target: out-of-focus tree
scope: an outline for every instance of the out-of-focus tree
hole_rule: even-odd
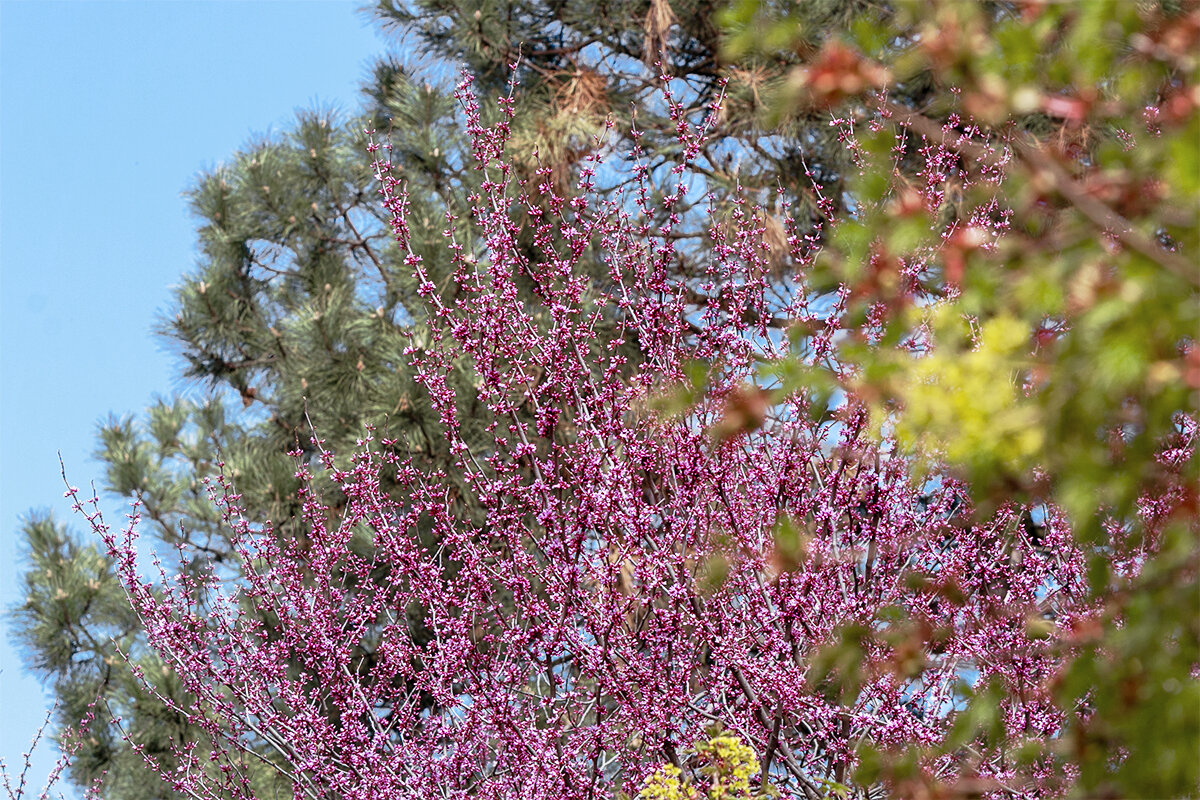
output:
[[[844,286],[849,318],[870,321],[866,332],[845,336],[835,357],[855,370],[837,387],[869,403],[878,427],[893,432],[915,455],[947,465],[969,481],[980,517],[1003,502],[1022,501],[1031,509],[1018,536],[1039,542],[1045,513],[1067,513],[1078,541],[1090,551],[1090,591],[1104,622],[1083,625],[1072,619],[1029,620],[1072,657],[1053,685],[1072,722],[1060,740],[1046,744],[1083,795],[1191,796],[1200,785],[1200,719],[1197,502],[1196,415],[1200,397],[1200,60],[1200,9],[1192,2],[897,2],[887,27],[865,13],[813,51],[808,30],[781,7],[746,0],[727,12],[728,55],[792,65],[772,102],[777,118],[819,113],[851,143],[858,161],[846,188],[855,212],[833,229],[819,263]],[[786,381],[831,389],[827,377],[796,362]],[[871,760],[901,782],[920,774],[913,760]],[[905,98],[912,84],[933,88],[919,103]]]

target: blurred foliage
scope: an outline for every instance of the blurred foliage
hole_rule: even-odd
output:
[[[853,4],[840,36],[822,40],[787,4],[739,0],[725,14],[728,59],[746,63],[774,62],[786,71],[771,97],[771,118],[779,123],[816,112],[853,133],[857,168],[845,181],[853,214],[835,226],[816,267],[847,287],[849,318],[861,324],[845,337],[837,355],[852,376],[839,387],[871,408],[877,424],[918,457],[938,461],[961,473],[973,488],[977,519],[1004,502],[1063,507],[1091,555],[1091,588],[1103,620],[1087,632],[1047,625],[1069,661],[1055,688],[1070,721],[1064,736],[1027,759],[1052,757],[1080,773],[1074,791],[1081,796],[1190,796],[1200,791],[1200,637],[1195,414],[1200,403],[1200,59],[1200,9],[1195,2],[903,2]],[[915,186],[903,163],[929,144],[950,155],[940,185]],[[920,771],[917,753],[863,758],[864,777],[887,776],[899,787]],[[784,375],[786,385],[829,391],[830,379],[798,364]],[[989,729],[986,690],[962,713],[963,726]],[[928,90],[914,103],[916,85]]]

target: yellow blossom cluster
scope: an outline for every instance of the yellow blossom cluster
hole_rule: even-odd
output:
[[[705,779],[708,800],[746,800],[752,797],[750,779],[760,768],[753,750],[733,734],[720,733],[693,746],[693,751],[700,766],[698,771]],[[665,764],[650,776],[637,796],[637,800],[700,800],[696,786],[684,777],[680,768],[672,764]]]
[[[706,763],[701,770],[711,778],[708,793],[710,800],[737,800],[750,797],[750,777],[760,768],[753,750],[733,734],[723,733],[711,738],[707,743],[696,745],[696,751]]]
[[[689,783],[685,783],[681,778],[681,770],[676,766],[669,763],[661,767],[649,777],[638,795],[638,800],[699,800],[694,787]]]

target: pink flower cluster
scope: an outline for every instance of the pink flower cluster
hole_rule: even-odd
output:
[[[236,582],[184,572],[148,583],[139,575],[135,533],[103,531],[153,646],[186,685],[192,704],[176,709],[208,732],[208,742],[177,743],[182,767],[167,779],[193,797],[253,797],[257,759],[284,778],[297,798],[461,798],[587,800],[631,792],[663,762],[685,762],[685,750],[716,722],[754,749],[765,781],[789,798],[822,798],[828,781],[850,784],[859,744],[896,748],[942,742],[965,683],[995,679],[1006,688],[999,713],[1009,736],[1054,737],[1063,721],[1046,696],[1056,656],[1029,628],[1031,618],[1062,626],[1086,612],[1079,554],[1065,521],[1051,508],[1034,526],[1026,509],[1005,507],[983,526],[966,521],[964,489],[943,475],[914,481],[912,463],[867,435],[865,413],[851,400],[825,407],[804,393],[772,393],[775,367],[800,360],[834,370],[846,293],[819,299],[804,284],[815,233],[787,226],[796,271],[773,274],[762,211],[736,202],[730,224],[713,222],[701,274],[680,272],[684,207],[705,181],[688,167],[705,135],[671,99],[682,157],[667,173],[652,172],[635,149],[624,191],[599,192],[605,146],[598,141],[572,197],[557,195],[547,167],[522,180],[505,154],[512,103],[497,125],[484,126],[468,80],[458,90],[482,181],[467,220],[447,216],[445,237],[455,267],[449,281],[435,281],[415,251],[407,259],[429,308],[426,330],[409,352],[441,419],[469,499],[458,495],[447,475],[417,470],[399,442],[366,440],[350,463],[325,455],[317,475],[304,465],[306,540],[286,540],[244,519],[235,490],[222,478],[214,486],[244,562]],[[925,765],[934,777],[986,776],[1005,786],[1015,766],[981,740]],[[371,144],[397,242],[409,241],[406,191],[385,160],[387,145]],[[680,414],[660,413],[660,400],[700,369],[706,377],[705,395]],[[334,509],[318,501],[314,485],[330,479],[346,499]],[[482,415],[489,442],[463,433],[467,414]],[[1029,784],[1008,787],[1017,797],[1039,793]],[[421,618],[429,637],[412,636],[413,618]],[[829,657],[852,643],[853,660]]]

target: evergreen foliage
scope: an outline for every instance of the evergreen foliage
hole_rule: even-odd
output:
[[[161,399],[140,418],[114,418],[100,429],[98,455],[107,464],[104,484],[109,491],[138,501],[164,558],[186,551],[189,558],[231,564],[230,531],[213,508],[203,479],[222,469],[236,478],[255,519],[288,519],[299,510],[292,449],[313,453],[310,437],[315,429],[347,452],[369,424],[405,442],[407,448],[431,466],[445,456],[445,445],[426,397],[413,382],[403,351],[413,345],[411,270],[402,268],[374,191],[362,130],[370,118],[342,119],[328,112],[303,112],[286,136],[255,142],[212,173],[203,176],[189,194],[199,223],[201,264],[177,289],[175,312],[160,327],[184,357],[185,374],[209,389],[205,400]],[[16,611],[19,636],[29,648],[31,667],[55,677],[59,722],[75,721],[100,697],[105,711],[125,718],[125,730],[153,758],[171,758],[169,738],[193,741],[199,732],[164,725],[157,702],[141,693],[120,667],[118,649],[151,670],[155,657],[138,651],[139,626],[126,607],[119,615],[112,604],[93,604],[75,576],[86,572],[105,597],[123,597],[103,554],[75,543],[60,523],[38,517],[24,527],[30,548],[29,601]],[[442,153],[452,153],[456,134],[446,97],[433,87],[415,82],[398,66],[386,62],[378,67],[368,110],[393,120],[393,139],[415,201],[429,225],[418,229],[414,246],[435,256],[448,190],[460,188]],[[124,745],[117,731],[98,727],[96,735],[83,741],[70,776],[84,786],[107,770],[105,797],[150,797],[141,757]],[[156,796],[175,796],[160,784]],[[121,635],[110,643],[114,624]]]

